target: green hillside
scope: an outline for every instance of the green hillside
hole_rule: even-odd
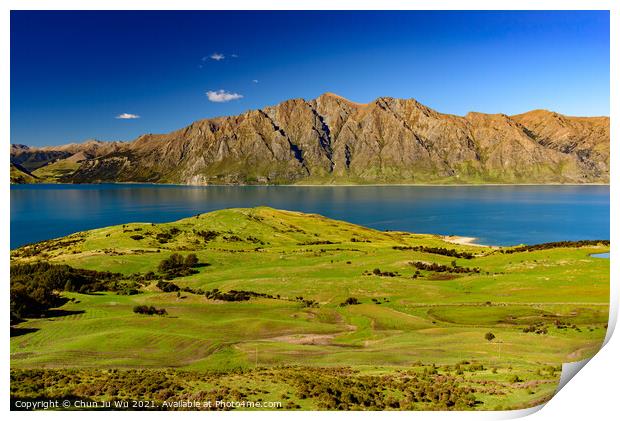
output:
[[[382,232],[320,216],[262,208],[221,210],[165,224],[135,223],[93,230],[12,250],[11,268],[42,261],[82,269],[120,274],[111,276],[104,289],[92,291],[67,286],[60,293],[66,303],[41,317],[25,317],[13,327],[11,340],[12,398],[38,399],[51,396],[87,396],[96,401],[148,398],[160,405],[167,400],[196,397],[278,401],[290,409],[493,409],[531,406],[548,400],[558,384],[560,363],[588,358],[598,350],[606,333],[609,300],[609,260],[593,258],[589,254],[609,251],[608,242],[569,243],[517,248],[497,248],[453,244],[438,235]],[[198,264],[167,270],[160,263],[175,254],[197,256]],[[133,308],[142,305],[166,310],[164,316],[137,314]],[[181,290],[162,291],[169,281]]]
[[[52,183],[59,182],[62,177],[70,174],[80,167],[80,163],[67,159],[64,159],[55,161],[39,168],[33,171],[33,175],[34,175],[46,183]]]

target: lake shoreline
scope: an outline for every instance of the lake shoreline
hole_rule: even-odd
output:
[[[478,184],[470,183],[401,183],[357,184],[214,184],[191,184],[169,183],[135,182],[107,182],[103,183],[12,183],[10,187],[17,186],[87,186],[110,185],[122,185],[137,186],[135,185],[154,186],[189,187],[392,187],[465,187],[508,187],[513,186],[517,187],[522,186],[534,187],[559,186],[610,186],[610,183],[482,183]]]

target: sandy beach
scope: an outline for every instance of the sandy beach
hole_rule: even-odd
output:
[[[478,239],[475,237],[456,236],[452,235],[454,236],[444,236],[442,240],[455,244],[472,246],[481,247],[493,247],[491,246],[485,245],[474,242]]]

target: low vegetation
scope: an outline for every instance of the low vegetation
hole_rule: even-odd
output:
[[[253,298],[268,298],[273,299],[275,298],[272,294],[259,293],[251,291],[235,290],[230,290],[227,292],[223,292],[216,288],[212,290],[205,293],[207,299],[233,302],[234,301],[247,301]]]
[[[480,273],[480,268],[476,267],[473,268],[457,266],[455,262],[450,266],[437,263],[428,263],[419,261],[410,262],[410,264],[417,269],[427,271],[436,272],[459,273]]]
[[[458,258],[472,259],[476,256],[473,253],[465,251],[458,251],[454,249],[450,249],[443,247],[412,246],[393,246],[394,250],[408,251],[408,250],[441,255]]]
[[[11,402],[14,410],[16,401],[53,399],[91,402],[91,406],[105,402],[114,402],[114,409],[125,410],[146,409],[169,410],[235,410],[220,403],[227,402],[274,402],[274,406],[267,410],[439,410],[506,409],[499,403],[523,395],[530,404],[543,403],[552,396],[554,385],[558,378],[559,368],[550,366],[529,375],[534,379],[526,393],[521,385],[525,380],[518,375],[510,373],[510,368],[496,367],[489,369],[476,362],[462,361],[453,366],[415,363],[409,369],[390,372],[363,372],[349,367],[331,368],[297,367],[286,366],[275,368],[263,367],[235,370],[228,373],[146,369],[132,370],[121,369],[103,370],[85,369],[11,370]],[[199,407],[178,407],[178,401],[207,403]],[[151,408],[136,408],[134,401],[150,401]]]
[[[158,315],[160,316],[167,315],[167,311],[166,310],[162,308],[158,309],[153,306],[141,305],[136,305],[138,306],[134,306],[133,311],[134,313],[146,315]]]
[[[348,297],[344,302],[340,303],[340,307],[343,307],[353,305],[357,305],[362,303],[356,298],[354,297]]]
[[[158,289],[159,289],[163,292],[175,292],[180,291],[180,287],[174,283],[161,280],[159,280],[156,285]]]

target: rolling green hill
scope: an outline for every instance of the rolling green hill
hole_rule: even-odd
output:
[[[54,183],[59,181],[64,176],[70,174],[78,168],[79,168],[80,164],[69,159],[64,159],[56,161],[39,168],[33,171],[33,174],[43,182],[48,183]]]
[[[321,216],[262,208],[221,210],[165,224],[135,223],[92,230],[27,246],[11,251],[11,266],[47,262],[82,269],[118,273],[107,290],[85,293],[61,291],[66,303],[43,317],[29,317],[14,326],[11,340],[12,398],[85,397],[95,400],[151,398],[158,405],[173,399],[215,399],[280,401],[289,409],[487,409],[527,407],[549,400],[558,384],[560,363],[591,357],[601,345],[606,331],[609,302],[609,260],[593,258],[589,254],[608,251],[608,242],[569,243],[517,248],[501,248],[454,244],[439,235],[398,232],[382,232]],[[197,256],[199,263],[181,277],[163,270],[160,263],[174,254]],[[137,314],[132,310],[140,304],[166,310],[165,316]],[[179,291],[164,292],[165,280],[179,287]]]

